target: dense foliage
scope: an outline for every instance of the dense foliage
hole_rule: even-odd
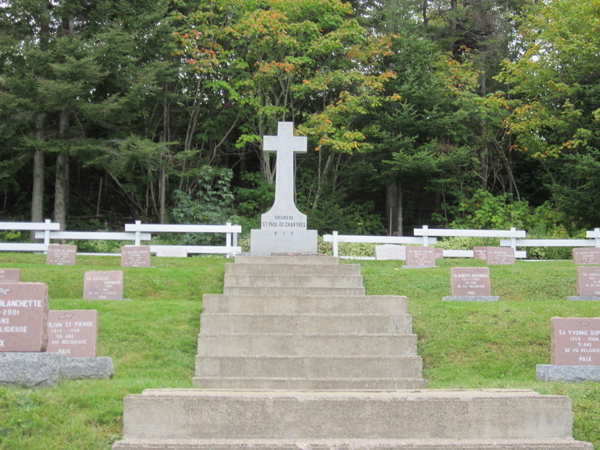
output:
[[[262,137],[276,133],[277,121],[294,121],[296,133],[308,136],[308,154],[297,157],[297,206],[308,215],[310,228],[356,234],[407,233],[419,225],[503,228],[516,225],[549,236],[571,235],[600,225],[600,206],[595,198],[600,172],[600,0],[418,0],[287,0],[172,0],[121,2],[110,0],[15,0],[0,3],[0,216],[2,220],[40,220],[50,216],[69,229],[119,229],[130,221],[220,223],[231,220],[251,228],[272,202],[275,158],[262,152]]]

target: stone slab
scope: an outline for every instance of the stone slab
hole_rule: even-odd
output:
[[[452,267],[450,273],[451,296],[460,297],[487,297],[491,296],[491,281],[488,267]]]
[[[596,296],[600,296],[600,267],[587,267],[584,266],[576,268],[576,290],[577,296],[589,297]]]
[[[443,253],[444,253],[443,249],[439,248],[434,248],[435,254],[435,259],[443,259],[444,257]]]
[[[278,287],[277,292],[280,296],[319,296],[317,295],[328,296],[365,295],[365,288],[326,287]],[[234,287],[224,286],[223,290],[225,294],[230,295],[270,296],[274,295],[274,289],[269,287],[246,287],[248,286]]]
[[[600,264],[600,248],[591,247],[593,248],[572,248],[572,259],[574,264],[579,265],[589,265]]]
[[[435,251],[433,247],[424,247],[408,246],[406,249],[406,261],[405,268],[412,267],[433,267],[436,265],[435,260]]]
[[[376,245],[376,260],[406,260],[406,246],[397,245],[393,244],[387,244],[383,245]]]
[[[281,256],[256,256],[245,254],[247,255],[237,255],[235,258],[235,264],[244,264],[261,265],[266,264],[289,265],[308,265],[312,266],[319,265],[324,265],[328,266],[333,265],[338,265],[340,261],[340,257],[334,257],[323,255]]]
[[[312,390],[387,390],[410,389],[426,389],[428,381],[423,378],[297,378],[287,377],[283,378],[269,377],[260,378],[242,377],[194,377],[192,381],[194,387],[205,389],[243,389]]]
[[[46,264],[51,265],[76,265],[76,257],[77,247],[74,245],[70,245],[48,244],[48,250]]]
[[[539,381],[555,381],[578,382],[582,382],[591,381],[600,382],[600,365],[591,366],[587,365],[536,365],[536,379]]]
[[[570,301],[600,301],[600,296],[569,296],[568,299]]]
[[[96,351],[97,319],[97,314],[96,310],[53,310],[48,312],[48,347],[46,352],[51,353],[60,353],[70,358],[77,357],[96,357]]]
[[[481,260],[487,260],[487,247],[474,247],[473,250],[473,255],[474,259]]]
[[[339,276],[347,276],[349,275],[360,276],[360,264],[348,264],[328,265],[325,271],[323,265],[293,264],[225,264],[225,275],[244,275],[263,276],[268,274],[289,276],[296,275],[309,275],[313,276],[325,274]]]
[[[125,247],[121,247],[121,267],[151,267],[151,261],[150,246],[129,246]]]
[[[600,366],[600,318],[570,318],[552,317],[552,365],[595,365]]]
[[[269,229],[262,229],[258,230],[254,229],[251,232],[251,252],[252,256],[269,256],[274,253],[288,252],[313,254],[317,253],[317,230],[312,230],[300,229],[292,231],[285,231]]]
[[[311,275],[291,275],[264,274],[260,275],[224,275],[224,283],[228,288],[239,287],[251,287],[274,288],[275,295],[278,288],[292,287],[323,288],[363,288],[363,277],[360,275],[331,275],[327,274]]]
[[[514,265],[516,260],[515,255],[514,249],[505,247],[487,247],[486,254],[486,260],[488,265]]]
[[[0,352],[44,352],[47,346],[48,289],[46,285],[41,283],[0,283]]]
[[[179,246],[157,246],[156,257],[168,257],[187,258],[188,254],[187,249],[183,247]]]
[[[67,358],[61,368],[61,378],[71,380],[94,379],[111,379],[114,374],[114,368],[112,358],[108,357],[76,357],[74,358]]]
[[[20,281],[20,269],[0,269],[0,283],[19,283]]]
[[[444,301],[458,301],[479,302],[493,302],[501,300],[499,296],[445,296],[441,299]]]
[[[0,385],[7,385],[33,387],[51,387],[55,386],[59,383],[60,379],[61,368],[67,359],[65,355],[33,352],[11,352],[9,353],[0,353]]]
[[[84,274],[84,291],[83,298],[87,300],[123,300],[124,292],[124,278],[123,271],[86,271]]]

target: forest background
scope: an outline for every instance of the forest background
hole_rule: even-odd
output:
[[[423,224],[446,227],[527,229],[530,237],[573,237],[600,225],[600,53],[600,0],[357,0],[346,3],[336,0],[18,0],[0,1],[0,220],[40,221],[50,216],[68,230],[119,230],[134,220],[164,223],[242,223],[245,232],[259,226],[258,216],[273,204],[274,157],[262,152],[262,136],[276,134],[277,121],[294,121],[297,134],[308,136],[308,153],[296,157],[296,201],[311,229],[348,234],[412,234],[412,229]],[[2,240],[24,238],[4,231]]]

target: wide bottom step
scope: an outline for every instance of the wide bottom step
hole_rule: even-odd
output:
[[[428,384],[427,380],[422,378],[386,379],[353,379],[349,378],[345,379],[325,379],[289,378],[272,378],[216,377],[195,377],[193,380],[193,386],[197,388],[208,389],[285,389],[300,390],[304,389],[327,390],[366,390],[409,389],[426,389]]]
[[[366,440],[358,439],[353,440],[323,439],[305,441],[260,439],[240,440],[156,440],[129,439],[114,443],[113,450],[240,450],[244,449],[259,450],[445,450],[590,450],[594,449],[592,444],[568,439],[550,439],[542,440],[526,439],[504,440],[384,440],[370,439]]]

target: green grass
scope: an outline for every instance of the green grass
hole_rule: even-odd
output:
[[[133,302],[83,301],[83,272],[87,270],[120,270],[118,257],[78,257],[78,266],[46,266],[42,255],[20,254],[0,254],[0,268],[21,268],[21,280],[48,283],[51,309],[96,309],[98,313],[98,356],[112,356],[116,370],[113,380],[83,381],[63,381],[58,388],[46,389],[0,388],[0,448],[8,450],[110,449],[113,442],[122,436],[123,397],[147,388],[191,387],[203,293],[222,293],[225,258],[153,258],[154,269],[125,268],[125,296]],[[398,294],[408,296],[420,353],[424,360],[425,374],[431,388],[529,388],[544,394],[568,395],[573,399],[574,438],[592,443],[600,450],[600,385],[595,383],[536,382],[535,365],[551,363],[551,317],[600,317],[600,302],[568,302],[566,296],[575,295],[575,266],[570,262],[519,262],[514,266],[491,266],[493,295],[501,295],[501,301],[494,303],[441,302],[441,298],[449,293],[449,267],[483,265],[481,261],[457,259],[438,260],[439,268],[405,270],[395,261],[361,261],[368,294]]]

